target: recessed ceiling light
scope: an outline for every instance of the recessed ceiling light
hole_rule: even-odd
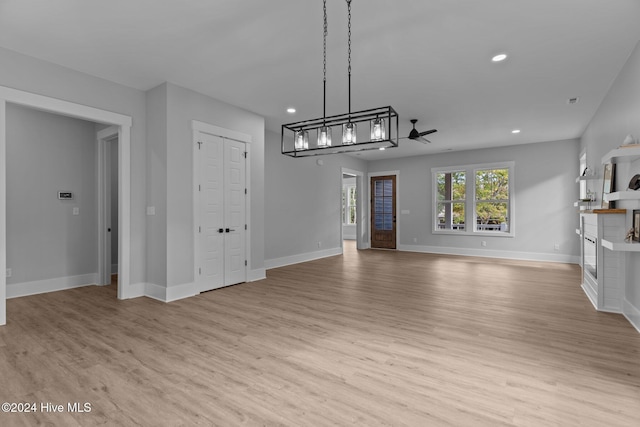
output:
[[[516,129],[512,130],[513,135],[514,134],[517,134],[521,132],[521,130],[519,129]]]
[[[381,151],[383,151],[387,148],[383,147],[380,147],[379,150]]]
[[[499,62],[503,61],[507,58],[507,54],[503,53],[499,54],[498,54],[492,57],[492,61],[495,62]]]
[[[287,108],[287,113],[292,114],[294,114],[296,111],[296,109],[292,107]]]

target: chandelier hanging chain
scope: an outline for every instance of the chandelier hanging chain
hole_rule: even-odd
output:
[[[377,149],[381,150],[398,146],[398,132],[399,118],[397,113],[391,106],[372,108],[353,112],[351,104],[352,44],[352,0],[343,0],[347,3],[348,15],[348,108],[348,113],[327,116],[326,106],[327,92],[327,48],[328,26],[327,0],[323,0],[323,115],[319,118],[300,121],[282,125],[281,146],[282,154],[294,157],[304,157],[328,154],[346,153]],[[368,124],[369,138],[358,138],[358,124]],[[338,141],[332,140],[332,132],[341,127],[342,138]],[[312,131],[317,133],[317,142],[313,145],[309,146],[309,133]],[[361,126],[360,137],[366,135]]]
[[[326,117],[326,41],[328,32],[327,15],[326,0],[324,0],[323,3],[324,22],[323,25],[323,119],[327,118]]]
[[[346,0],[348,7],[348,110],[349,116],[351,113],[351,0]]]

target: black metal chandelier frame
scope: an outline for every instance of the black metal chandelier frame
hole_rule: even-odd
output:
[[[398,126],[399,120],[397,112],[390,106],[382,107],[337,115],[287,124],[282,125],[282,132],[281,141],[283,154],[293,157],[304,157],[372,150],[384,148],[398,147]],[[341,144],[322,147],[312,146],[308,148],[296,149],[294,138],[297,131],[318,131],[325,126],[338,129],[341,134],[343,125],[349,123],[368,123],[377,119],[383,119],[388,124],[387,138],[378,140],[366,140],[352,144]]]
[[[391,106],[381,107],[353,112],[351,110],[351,0],[346,0],[348,8],[348,113],[330,116],[326,116],[326,53],[327,23],[326,0],[323,0],[324,19],[323,48],[323,117],[315,119],[301,121],[282,125],[281,140],[281,153],[293,157],[304,157],[371,150],[380,150],[398,146],[399,138],[398,132],[399,118],[397,113]],[[343,136],[340,144],[332,144],[331,136],[335,127],[339,130],[338,134]],[[308,144],[310,132],[316,131],[317,141],[316,146]],[[358,133],[357,128],[357,123],[369,123],[369,128],[361,126]],[[363,134],[368,137],[362,139]]]

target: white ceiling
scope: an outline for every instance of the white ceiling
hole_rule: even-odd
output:
[[[576,138],[581,135],[614,80],[640,38],[640,0],[352,0],[352,110],[392,105],[399,113],[401,135],[409,135],[411,118],[419,119],[418,129],[438,128],[438,133],[429,136],[430,145],[403,139],[397,149],[364,153],[361,157],[371,159]],[[208,95],[265,116],[267,128],[280,133],[280,124],[322,116],[322,0],[119,0],[99,1],[77,0],[0,0],[0,46],[145,91],[167,81]],[[346,1],[328,0],[329,22],[327,78],[327,115],[346,112]],[[504,63],[491,63],[491,56],[504,51],[510,55]],[[294,116],[284,112],[289,105],[298,109]],[[581,98],[575,106],[566,104],[570,97]],[[510,133],[515,127],[523,131],[517,135]]]

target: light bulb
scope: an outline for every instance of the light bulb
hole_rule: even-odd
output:
[[[320,148],[328,147],[332,145],[331,136],[331,128],[327,126],[322,126],[318,131],[317,146]]]
[[[371,135],[370,137],[371,141],[382,141],[386,139],[386,132],[384,123],[384,119],[376,118],[370,122],[370,127]]]
[[[351,145],[356,143],[356,137],[357,131],[356,124],[350,122],[343,125],[343,130],[342,145]]]

